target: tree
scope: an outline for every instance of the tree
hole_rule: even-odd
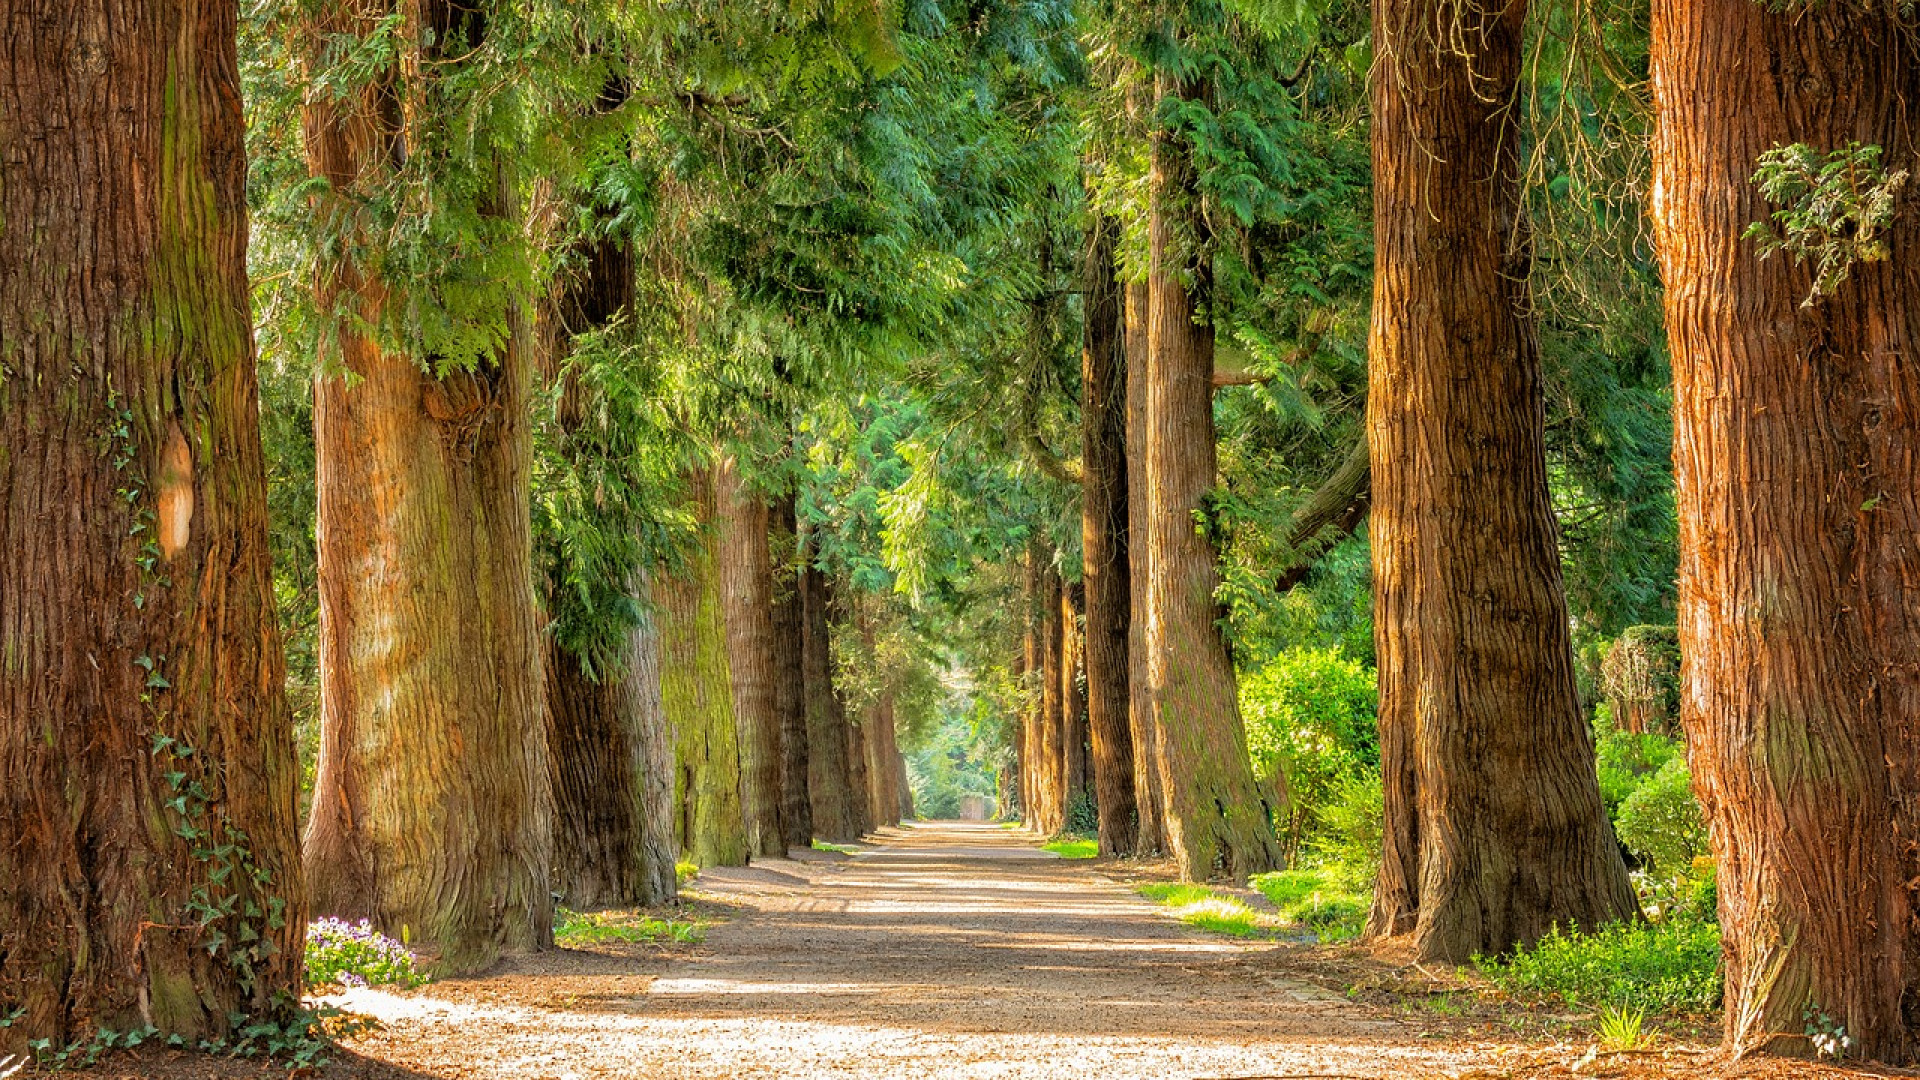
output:
[[[1137,831],[1132,850],[1144,855],[1165,850],[1163,811],[1165,797],[1153,717],[1146,634],[1151,565],[1149,560],[1146,441],[1146,403],[1148,376],[1147,291],[1145,281],[1125,285],[1125,377],[1128,558],[1129,610],[1127,645],[1128,709],[1136,791]]]
[[[592,234],[574,245],[579,265],[561,279],[556,300],[543,315],[541,341],[555,406],[544,447],[543,499],[537,500],[536,545],[550,623],[545,640],[548,763],[555,803],[553,889],[574,910],[658,903],[676,893],[673,794],[673,750],[661,697],[660,640],[649,606],[650,585],[642,569],[649,556],[638,536],[649,527],[644,504],[659,495],[632,464],[651,435],[637,420],[629,350],[605,350],[610,335],[623,335],[636,298],[631,246],[615,238]],[[593,229],[604,232],[605,210],[599,209]]]
[[[322,738],[313,805],[304,845],[312,905],[320,913],[367,919],[437,950],[443,971],[478,971],[503,952],[541,948],[551,940],[551,814],[539,629],[532,587],[529,516],[531,335],[524,294],[498,292],[483,278],[515,257],[513,168],[495,151],[475,161],[458,156],[442,123],[472,107],[444,77],[488,48],[489,9],[433,0],[412,10],[422,22],[399,36],[413,54],[339,90],[309,95],[305,126],[311,172],[326,183],[314,200],[315,215],[345,252],[321,267],[315,298],[332,344],[316,388]],[[310,27],[315,72],[343,62],[338,51],[393,32],[378,7],[328,2]],[[421,246],[401,251],[374,216],[395,189],[442,192],[449,200],[405,232]],[[446,271],[475,278],[425,281],[402,268],[437,243],[467,245],[486,252]],[[466,288],[489,298],[487,322],[451,331],[421,311]],[[396,113],[396,92],[416,104]],[[441,230],[474,229],[460,240]]]
[[[725,459],[718,468],[721,541],[721,563],[728,648],[738,726],[742,802],[750,853],[783,858],[787,847],[783,824],[781,716],[777,709],[777,666],[781,645],[774,633],[774,569],[770,545],[770,512],[767,501],[751,490],[732,459]]]
[[[773,636],[778,647],[775,657],[775,709],[780,725],[782,813],[781,822],[787,848],[809,846],[814,832],[808,774],[809,755],[803,642],[805,621],[794,495],[789,491],[773,505],[770,515],[770,549],[775,568],[773,583]]]
[[[1604,818],[1595,775],[1593,740],[1579,706],[1544,459],[1540,359],[1528,301],[1529,252],[1518,177],[1518,131],[1507,111],[1520,73],[1525,3],[1489,7],[1449,0],[1383,0],[1375,19],[1374,128],[1376,267],[1367,410],[1373,496],[1371,531],[1385,800],[1385,845],[1368,932],[1376,936],[1411,933],[1417,957],[1457,962],[1531,943],[1556,925],[1589,927],[1636,911],[1619,849]]]
[[[852,778],[851,747],[844,704],[834,685],[830,611],[835,607],[830,577],[813,562],[810,551],[801,576],[801,595],[803,608],[802,651],[808,751],[808,786],[815,834],[830,841],[845,842],[858,840],[862,831]]]
[[[1149,576],[1146,645],[1169,850],[1188,879],[1246,875],[1272,868],[1278,856],[1268,803],[1253,780],[1239,710],[1234,672],[1219,627],[1215,594],[1219,581],[1216,543],[1194,523],[1215,480],[1216,454],[1212,397],[1215,327],[1205,320],[1212,279],[1190,141],[1179,131],[1161,127],[1154,132],[1151,153],[1151,219],[1146,437]],[[1205,84],[1161,72],[1156,87],[1163,117],[1205,100]]]
[[[1915,933],[1919,822],[1911,795],[1920,779],[1920,547],[1920,423],[1912,358],[1920,343],[1919,222],[1906,206],[1876,224],[1870,203],[1917,160],[1908,110],[1920,96],[1920,57],[1908,17],[1882,4],[1752,5],[1730,0],[1662,0],[1654,5],[1655,217],[1675,378],[1675,455],[1680,521],[1681,702],[1694,787],[1706,809],[1719,876],[1728,1048],[1810,1053],[1809,1029],[1843,1027],[1852,1055],[1904,1063],[1916,1054],[1909,1007],[1920,984],[1920,934]],[[1812,228],[1822,199],[1848,217],[1805,260],[1838,257],[1846,279],[1819,287],[1815,268],[1741,237],[1757,221],[1778,240]],[[1834,182],[1757,186],[1755,171],[1768,154],[1820,168],[1835,162]]]
[[[1123,288],[1116,278],[1114,224],[1098,217],[1090,230],[1085,272],[1085,319],[1083,361],[1083,537],[1086,693],[1099,821],[1099,849],[1103,855],[1123,855],[1132,852],[1140,832],[1136,804],[1128,661],[1131,592],[1128,551],[1129,492],[1126,453],[1127,373],[1122,348]]]
[[[8,162],[0,193],[0,413],[0,733],[0,947],[0,1052],[43,1037],[57,1046],[147,1024],[188,1039],[225,1037],[250,1017],[268,1019],[300,993],[300,938],[305,922],[293,805],[297,779],[270,575],[256,376],[247,279],[243,131],[233,6],[114,0],[77,19],[50,10],[46,32],[11,32],[0,46],[0,158]]]
[[[675,748],[675,804],[679,809],[677,828],[681,848],[699,866],[746,865],[750,853],[742,805],[741,758],[728,645],[717,499],[714,466],[689,469],[688,486],[701,537],[682,565],[663,575],[655,589],[659,610],[662,662],[662,699]]]

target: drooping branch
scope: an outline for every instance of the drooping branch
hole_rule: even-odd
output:
[[[1367,513],[1370,501],[1370,466],[1367,442],[1363,432],[1356,440],[1332,475],[1296,509],[1289,521],[1285,537],[1285,548],[1292,553],[1292,561],[1282,568],[1275,581],[1276,592],[1285,592],[1304,580],[1319,556],[1332,546],[1353,533]]]

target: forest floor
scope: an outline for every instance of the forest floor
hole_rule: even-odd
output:
[[[1458,1006],[1459,993],[1358,950],[1223,938],[1184,926],[1132,891],[1134,882],[1165,876],[1153,863],[1056,859],[1029,834],[984,824],[928,823],[883,831],[853,852],[796,852],[799,858],[703,872],[692,887],[695,913],[714,920],[700,944],[593,946],[514,960],[486,977],[445,980],[408,992],[352,991],[329,1002],[378,1019],[379,1029],[348,1042],[319,1075],[334,1080],[599,1080],[603,1078],[902,1078],[1160,1080],[1499,1078],[1803,1077],[1876,1075],[1785,1062],[1727,1065],[1709,1048],[1669,1034],[1659,1050],[1622,1055],[1590,1054],[1589,1018]],[[86,1075],[184,1078],[273,1076],[270,1070],[193,1055],[157,1054],[110,1063]]]

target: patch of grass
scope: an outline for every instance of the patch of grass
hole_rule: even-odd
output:
[[[844,845],[815,839],[811,843],[812,850],[850,855],[859,854],[860,849],[854,846]]]
[[[1188,884],[1148,884],[1137,887],[1138,894],[1171,908],[1171,913],[1182,922],[1207,931],[1245,939],[1274,937],[1277,929],[1271,917],[1255,911],[1236,898],[1222,894],[1205,886]]]
[[[561,908],[556,910],[555,942],[560,946],[573,948],[595,945],[618,944],[696,944],[704,939],[705,925],[700,922],[656,918],[639,911],[621,911],[580,913]]]
[[[1296,869],[1253,876],[1249,883],[1273,903],[1283,920],[1309,927],[1322,942],[1342,942],[1355,939],[1363,932],[1371,903],[1370,894],[1346,890],[1332,876],[1319,869]]]
[[[698,865],[690,861],[680,861],[675,864],[676,886],[683,886],[698,876],[699,870]]]
[[[1090,859],[1098,856],[1098,844],[1097,840],[1070,833],[1063,833],[1051,839],[1042,846],[1044,850],[1054,853],[1064,859]]]
[[[322,918],[309,924],[305,942],[305,974],[309,986],[338,986],[344,988],[390,985],[412,988],[430,980],[405,943],[389,938],[372,928],[368,920],[353,922],[332,918]]]
[[[1555,1000],[1591,1008],[1610,1007],[1656,1012],[1699,1014],[1716,1010],[1721,997],[1720,930],[1713,922],[1691,918],[1672,918],[1658,923],[1616,923],[1589,934],[1552,931],[1536,945],[1503,962],[1478,957],[1476,963],[1493,983],[1514,997],[1532,1001]]]

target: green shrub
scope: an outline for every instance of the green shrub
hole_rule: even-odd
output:
[[[1369,891],[1378,870],[1383,840],[1383,790],[1377,771],[1346,775],[1335,786],[1332,799],[1323,809],[1320,827],[1310,841],[1310,859],[1334,886],[1350,894]]]
[[[1377,770],[1378,756],[1375,728],[1377,686],[1374,672],[1330,649],[1295,648],[1281,652],[1259,670],[1241,681],[1240,697],[1254,772],[1264,781],[1277,779],[1287,795],[1286,819],[1279,823],[1290,860],[1304,849],[1347,776]]]
[[[1618,838],[1653,875],[1669,882],[1691,874],[1694,862],[1706,853],[1706,831],[1701,810],[1691,790],[1689,772],[1683,756],[1675,754],[1625,798],[1619,808],[1615,824]]]
[[[1680,651],[1675,626],[1639,625],[1626,628],[1607,651],[1602,666],[1602,686],[1617,725],[1623,729],[1670,735],[1678,732]]]
[[[1613,924],[1590,934],[1551,932],[1531,949],[1520,951],[1504,964],[1480,957],[1478,964],[1493,982],[1508,993],[1523,1000],[1558,1000],[1581,1007],[1632,1007],[1658,1012],[1706,1013],[1716,1008],[1721,996],[1720,929],[1709,921],[1676,917],[1660,923],[1637,922]]]
[[[427,976],[417,968],[415,957],[405,944],[387,937],[372,928],[368,920],[352,922],[334,918],[320,918],[309,925],[305,943],[305,966],[307,983],[311,986],[359,987],[389,985],[410,988],[428,982]]]
[[[1616,815],[1624,802],[1647,779],[1680,754],[1680,742],[1659,734],[1635,734],[1610,726],[1604,714],[1598,727],[1596,746],[1596,764],[1603,801],[1610,816]]]
[[[1067,807],[1064,833],[1082,836],[1097,835],[1099,828],[1098,810],[1093,793],[1086,788],[1077,793]]]

